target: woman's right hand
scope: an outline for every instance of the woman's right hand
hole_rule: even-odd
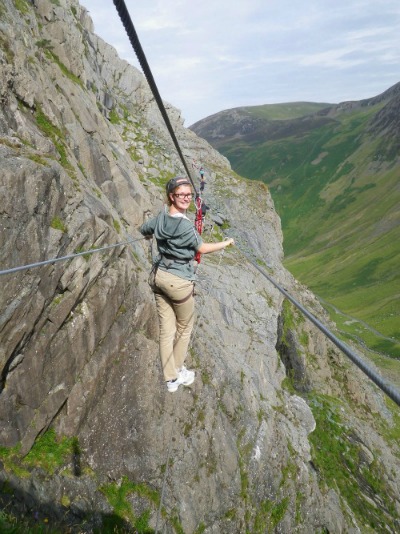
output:
[[[196,250],[202,254],[206,254],[219,251],[226,248],[227,246],[235,244],[234,243],[234,239],[232,238],[228,238],[228,239],[221,241],[210,243],[202,242],[201,246]]]

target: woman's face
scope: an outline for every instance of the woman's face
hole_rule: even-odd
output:
[[[192,199],[192,190],[190,185],[180,185],[170,196],[171,200],[177,209],[188,209],[189,206]]]

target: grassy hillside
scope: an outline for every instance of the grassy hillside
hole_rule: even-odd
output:
[[[325,103],[299,102],[293,102],[291,103],[271,104],[267,105],[251,106],[239,108],[239,109],[253,117],[270,120],[285,120],[299,118],[316,112],[329,106],[331,104]]]
[[[258,144],[261,139],[273,138],[282,136],[282,129],[287,127],[286,121],[299,119],[324,109],[330,105],[319,103],[297,102],[289,104],[277,104],[236,108],[220,112],[195,123],[191,128],[198,135],[208,140],[215,148],[237,146],[240,139],[245,139],[247,144],[254,142]],[[298,125],[304,127],[304,120],[298,122]],[[293,123],[289,126],[293,129]],[[326,118],[321,120],[325,122]]]
[[[298,279],[304,282],[318,295],[330,304],[330,309],[345,335],[357,340],[376,352],[400,358],[400,208],[399,119],[400,97],[396,91],[393,97],[372,99],[359,105],[335,106],[329,110],[291,120],[266,121],[267,111],[260,110],[255,128],[240,136],[218,137],[218,149],[230,160],[233,167],[239,174],[263,181],[268,184],[282,220],[286,265]],[[336,308],[346,315],[337,313]]]

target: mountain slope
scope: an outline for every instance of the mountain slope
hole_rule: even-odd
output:
[[[313,114],[292,120],[265,121],[258,116],[253,131],[243,134],[229,129],[225,138],[221,132],[217,141],[213,138],[216,126],[206,133],[208,120],[193,130],[200,132],[230,160],[235,170],[243,175],[264,181],[270,187],[277,210],[281,217],[284,235],[285,265],[321,297],[347,314],[366,322],[384,336],[378,336],[355,321],[352,326],[341,320],[342,328],[378,352],[400,357],[399,306],[399,271],[397,265],[400,254],[400,194],[398,185],[400,136],[399,132],[400,102],[400,83],[377,97],[358,102],[350,102],[328,107]]]
[[[284,119],[295,119],[299,117],[303,117],[325,108],[329,104],[318,104],[303,102],[284,104],[277,104],[261,106],[242,107],[220,112],[195,123],[189,128],[205,139],[217,149],[229,145],[232,141],[237,143],[241,138],[250,144],[252,140],[256,141],[262,138],[270,138],[282,136],[282,126],[285,127]],[[321,119],[323,123],[326,120]]]
[[[168,114],[189,162],[202,161],[207,174],[205,199],[217,224],[207,218],[206,241],[220,240],[227,228],[239,245],[220,255],[204,255],[198,270],[196,305],[198,316],[187,365],[196,371],[196,382],[172,395],[166,391],[158,354],[158,322],[153,295],[148,284],[152,250],[137,229],[144,219],[163,208],[165,182],[184,170],[143,76],[93,33],[92,20],[76,0],[1,0],[0,13],[0,270],[72,254],[83,254],[68,260],[3,275],[0,297],[0,531],[11,532],[43,531],[64,533],[131,532],[194,534],[348,532],[355,531],[396,532],[400,515],[399,417],[395,406],[314,327],[296,311],[240,251],[246,250],[305,306],[327,324],[329,319],[313,294],[294,279],[283,266],[281,224],[267,187],[234,174],[226,158],[182,125],[179,110],[167,105]],[[119,245],[90,255],[94,247]]]

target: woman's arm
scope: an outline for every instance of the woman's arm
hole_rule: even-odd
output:
[[[149,238],[153,235],[156,221],[156,217],[155,217],[151,219],[142,224],[139,230],[145,237]]]
[[[234,245],[234,239],[230,238],[227,238],[229,239],[219,242],[213,243],[209,243],[203,242],[201,246],[199,247],[198,251],[202,254],[206,254],[214,252],[221,250],[230,245]]]

